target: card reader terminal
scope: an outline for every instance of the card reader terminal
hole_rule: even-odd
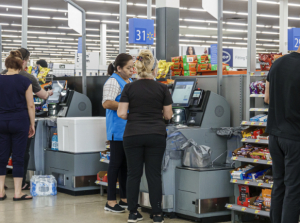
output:
[[[192,99],[193,101],[192,105],[195,106],[199,106],[201,102],[203,93],[203,92],[204,91],[199,88],[198,88],[194,90],[193,93]]]

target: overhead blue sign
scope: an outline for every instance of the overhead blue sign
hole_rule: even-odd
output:
[[[131,18],[133,19],[129,19],[129,43],[132,44],[152,45],[154,44],[154,20],[143,19]]]
[[[78,40],[78,53],[82,53],[82,37],[79,37]]]
[[[231,67],[233,67],[233,49],[223,48],[223,57],[222,55],[223,60],[222,62],[229,65]],[[213,65],[217,64],[218,58],[218,44],[214,44],[208,49],[209,51],[210,56],[211,54],[211,64]]]
[[[290,51],[294,51],[298,50],[300,43],[300,28],[293,28],[288,30],[288,50]]]
[[[211,64],[214,65],[218,64],[218,44],[215,44],[211,45],[210,49],[211,55]]]

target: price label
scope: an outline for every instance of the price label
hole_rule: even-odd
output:
[[[255,142],[257,143],[261,141],[259,140],[258,138]]]
[[[249,181],[245,181],[244,185],[245,183],[247,186],[250,182]]]
[[[272,164],[272,161],[268,161],[267,163],[268,165]]]
[[[232,205],[227,205],[227,208],[232,208]]]
[[[245,207],[240,210],[242,211],[246,211],[248,209]]]
[[[258,159],[254,159],[253,162],[255,163],[259,161]]]
[[[253,73],[250,73],[250,76],[254,76],[255,73],[251,72]]]
[[[262,76],[265,75],[265,72],[262,72],[261,74]]]
[[[263,186],[263,183],[259,183],[258,186]]]
[[[255,213],[256,214],[260,213],[260,210],[256,210]]]
[[[245,137],[243,140],[242,138],[242,142],[248,141],[247,140]]]
[[[236,183],[237,183],[237,180],[234,180],[231,182]]]
[[[251,122],[251,125],[255,125],[255,122]]]
[[[272,183],[271,188],[273,188],[273,184]]]
[[[264,123],[260,122],[262,123],[259,123],[260,126],[264,125]]]
[[[258,109],[258,111],[263,111],[263,109]]]
[[[99,160],[102,162],[104,162],[104,159]]]
[[[264,97],[266,95],[261,95],[258,97]]]
[[[242,124],[247,124],[247,121],[243,121],[245,122],[242,122]]]
[[[233,160],[237,160],[238,158],[237,157],[233,157]]]

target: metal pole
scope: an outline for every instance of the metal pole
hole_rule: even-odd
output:
[[[250,78],[251,72],[255,72],[256,70],[256,36],[257,14],[257,0],[250,0],[252,1],[248,1],[248,45],[247,66],[247,71],[246,86],[250,86]],[[246,89],[246,120],[250,120],[250,91]]]
[[[27,37],[28,21],[28,0],[22,0],[22,48],[27,48]]]
[[[74,7],[78,9],[78,10],[82,12],[82,93],[85,95],[87,95],[87,91],[86,76],[86,15],[85,10],[70,0],[63,0],[66,2],[70,4]]]
[[[287,54],[288,52],[288,45],[287,47],[288,41],[288,10],[289,12],[288,5],[288,0],[280,0],[280,42],[279,40],[280,48],[280,52],[284,53],[282,54]]]
[[[217,93],[220,95],[222,95],[222,91],[223,73],[223,40],[222,42],[223,34],[223,0],[218,0],[218,57],[217,74],[218,80]]]
[[[106,47],[107,35],[107,25],[102,23],[100,26],[100,36],[101,34],[100,41],[101,50],[100,57],[100,64],[102,65],[106,65],[106,57],[107,51]]]
[[[152,17],[152,0],[147,0],[147,19],[149,19],[149,21]],[[150,46],[149,44],[148,49],[151,50],[151,45]]]
[[[0,72],[2,72],[2,27],[0,24]]]
[[[127,28],[126,22],[127,20],[127,0],[120,0],[120,5],[119,12],[120,16],[119,23],[119,43],[120,41],[119,51],[120,55],[122,53],[126,53],[126,40],[127,32],[126,34]]]

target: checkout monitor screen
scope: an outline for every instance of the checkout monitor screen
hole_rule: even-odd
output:
[[[172,97],[173,101],[173,106],[180,106],[187,107],[189,106],[189,102],[194,86],[195,82],[193,81],[176,81]]]
[[[65,87],[66,81],[53,81],[52,87],[53,93],[53,95],[48,98],[48,103],[59,103],[60,96],[62,91]]]

